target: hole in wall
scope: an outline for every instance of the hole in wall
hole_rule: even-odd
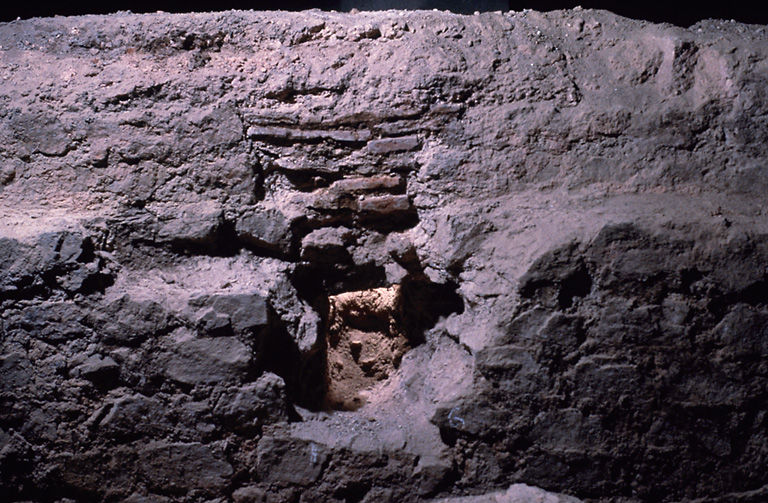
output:
[[[328,327],[326,333],[326,379],[325,406],[332,409],[355,410],[367,402],[366,391],[376,383],[385,379],[398,367],[401,359],[410,346],[402,322],[401,285],[387,287],[341,293],[329,297]]]
[[[575,298],[588,296],[592,288],[592,279],[586,268],[582,265],[562,280],[558,296],[558,303],[561,309],[566,309],[572,306]]]
[[[328,309],[325,339],[325,392],[322,402],[325,409],[354,410],[371,400],[370,389],[376,384],[389,378],[396,370],[407,351],[424,342],[424,332],[433,327],[441,316],[463,311],[463,301],[456,291],[456,286],[432,283],[425,278],[410,279],[393,286],[346,292],[328,297]]]
[[[232,257],[238,254],[243,245],[238,239],[234,223],[229,221],[223,221],[210,231],[210,233],[199,239],[194,239],[176,238],[171,243],[171,252],[182,255],[203,255],[219,257]]]

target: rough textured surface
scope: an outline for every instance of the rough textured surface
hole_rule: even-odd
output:
[[[635,501],[758,502],[768,499],[768,226],[764,206],[768,175],[768,33],[764,27],[705,21],[687,30],[621,19],[605,11],[464,15],[435,12],[155,14],[32,20],[0,25],[0,494],[11,501],[242,502],[557,501]],[[367,403],[353,411],[328,409],[335,376],[328,371],[331,336],[344,335],[351,358],[356,329],[389,348],[373,381],[362,381]],[[366,309],[365,292],[399,292],[399,303]]]
[[[326,407],[345,410],[355,410],[367,402],[366,392],[376,383],[386,379],[399,367],[403,356],[410,346],[408,339],[402,327],[402,309],[400,287],[396,285],[392,287],[341,293],[330,297],[326,337]]]
[[[456,497],[437,500],[434,503],[539,503],[579,503],[579,500],[573,497],[551,493],[547,493],[546,491],[523,484],[513,484],[508,490],[476,496]]]

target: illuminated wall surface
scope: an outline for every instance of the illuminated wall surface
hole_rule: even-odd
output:
[[[193,12],[222,11],[235,9],[265,11],[283,10],[296,11],[317,9],[347,12],[354,10],[367,11],[397,9],[449,10],[456,13],[471,14],[475,12],[538,10],[542,12],[580,7],[587,9],[604,9],[629,18],[669,23],[686,28],[704,19],[724,19],[753,24],[768,24],[768,6],[758,2],[699,2],[694,5],[690,3],[649,0],[641,2],[621,2],[613,0],[284,0],[277,2],[266,0],[221,0],[214,4],[200,0],[113,0],[109,2],[98,2],[94,0],[72,0],[67,2],[41,0],[34,2],[7,2],[0,11],[0,22],[37,17],[49,17],[57,15],[111,14],[117,11],[130,11],[136,13],[153,13],[159,11],[178,13]]]
[[[383,0],[340,0],[338,3],[340,10],[347,11],[355,8],[369,11],[395,9],[434,9],[449,10],[456,12],[472,13],[476,10],[481,12],[498,10],[505,11],[510,9],[510,2],[507,0],[395,0],[391,1]]]
[[[687,29],[621,18],[608,12],[577,9],[544,14],[533,11],[462,16],[444,12],[123,14],[10,22],[0,25],[0,500],[12,502],[575,502],[768,502],[768,256],[768,33],[765,26],[706,20]]]

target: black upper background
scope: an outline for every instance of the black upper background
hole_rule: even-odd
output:
[[[639,1],[579,0],[374,0],[282,0],[278,2],[270,2],[262,0],[220,0],[213,2],[173,0],[114,0],[110,2],[99,2],[92,0],[67,0],[32,2],[5,0],[0,8],[0,21],[42,16],[92,14],[104,14],[126,9],[138,13],[159,11],[176,12],[214,11],[233,9],[275,10],[301,10],[314,8],[345,11],[355,8],[362,10],[374,10],[390,8],[427,8],[449,9],[455,12],[468,13],[476,11],[532,9],[542,11],[572,8],[579,5],[585,8],[605,9],[627,17],[657,22],[666,22],[685,27],[707,18],[731,19],[747,23],[768,24],[768,0],[755,0],[742,2],[702,0],[696,4],[654,0]]]

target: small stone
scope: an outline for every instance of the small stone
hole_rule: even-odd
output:
[[[143,495],[138,493],[134,493],[126,498],[120,501],[120,503],[167,503],[171,501],[169,498],[155,494],[151,494]]]
[[[452,472],[452,466],[450,461],[434,457],[421,457],[413,473],[418,482],[417,490],[420,495],[425,496],[430,495],[439,490],[445,480]]]
[[[387,262],[384,267],[385,271],[386,278],[388,283],[393,284],[397,284],[401,283],[408,274],[408,271],[400,265],[396,263],[392,262]]]
[[[11,165],[4,165],[0,167],[0,186],[9,184],[13,181],[16,176],[16,168]]]
[[[30,383],[34,375],[31,363],[25,354],[20,352],[14,352],[0,356],[0,381],[3,385],[3,389],[22,389]]]
[[[266,501],[267,493],[266,491],[256,486],[246,486],[235,490],[232,494],[232,498],[235,503],[262,503]]]
[[[384,154],[414,150],[420,146],[420,142],[417,136],[403,136],[405,137],[386,138],[369,141],[367,147],[371,153],[378,154]]]
[[[352,236],[351,230],[343,227],[328,227],[314,230],[302,239],[302,248],[308,248],[327,249],[337,247],[344,247],[349,241]]]
[[[351,230],[343,227],[328,227],[315,230],[308,234],[302,241],[302,250],[301,257],[305,260],[333,261],[347,255],[346,245],[350,242],[352,235]]]
[[[82,377],[89,380],[98,385],[111,386],[115,384],[119,376],[119,366],[111,357],[103,357],[99,355],[93,355],[87,359],[81,364],[71,370],[70,375],[77,377]]]
[[[96,423],[102,433],[112,437],[122,438],[122,439],[155,434],[169,430],[172,426],[164,416],[165,406],[157,399],[138,394],[120,396],[109,405],[105,416]]]
[[[396,175],[382,175],[380,176],[346,178],[335,182],[330,186],[330,190],[336,192],[345,193],[362,191],[381,190],[388,190],[395,189],[401,186],[402,182],[402,178]]]
[[[464,107],[462,104],[456,103],[438,103],[433,106],[430,111],[433,114],[454,114],[458,113],[462,111]]]
[[[309,204],[309,206],[317,210],[330,211],[349,210],[356,211],[358,207],[356,198],[348,193],[327,189],[321,189],[312,194]]]
[[[390,214],[400,212],[407,212],[412,208],[407,195],[386,195],[384,196],[370,196],[362,198],[359,202],[359,210],[362,212],[367,212],[381,214]]]
[[[292,237],[289,219],[281,212],[275,209],[259,209],[247,213],[236,222],[236,232],[239,238],[248,246],[254,248],[265,249],[285,254],[290,252]]]
[[[365,142],[371,139],[371,133],[367,130],[335,130],[326,132],[326,138],[342,143],[348,143],[352,144]]]

